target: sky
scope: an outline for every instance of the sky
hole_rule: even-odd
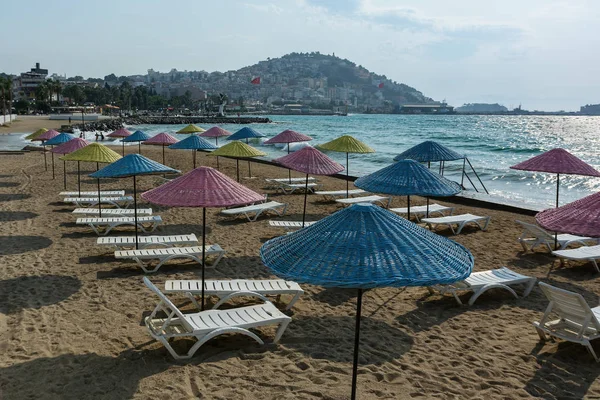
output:
[[[218,71],[234,70],[292,52],[320,52],[346,58],[370,70],[411,86],[436,100],[444,100],[455,106],[476,102],[499,103],[511,108],[520,105],[529,110],[578,110],[581,105],[600,102],[600,1],[596,0],[300,0],[177,0],[106,0],[93,2],[77,0],[44,1],[30,0],[26,2],[11,1],[1,7],[0,35],[4,38],[0,53],[0,72],[17,74],[29,70],[37,61],[51,73],[101,78],[111,73],[118,75],[145,74],[149,68],[164,72],[172,69]]]

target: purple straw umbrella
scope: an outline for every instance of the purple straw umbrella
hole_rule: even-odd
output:
[[[75,138],[62,144],[50,150],[54,155],[54,153],[62,155],[68,154],[88,145],[90,144],[85,139],[79,138]],[[65,189],[67,188],[66,173],[66,162],[64,159],[63,162],[64,188]],[[79,168],[79,160],[78,162],[78,170]],[[80,192],[80,184],[79,186],[79,194]]]
[[[556,207],[559,207],[559,198],[560,174],[568,174],[600,177],[600,173],[591,166],[562,148],[557,148],[510,167],[512,169],[528,171],[534,171],[551,173],[555,173],[557,177],[556,198]],[[557,235],[555,232],[555,247],[557,247]]]
[[[165,147],[166,147],[178,142],[179,140],[172,136],[167,133],[160,133],[147,140],[142,142],[142,144],[149,145],[157,145],[162,146],[162,164],[165,164]]]
[[[267,140],[262,144],[275,144],[282,143],[287,144],[287,153],[290,154],[290,148],[289,144],[292,143],[312,141],[311,137],[289,129],[283,131],[277,135],[272,138]],[[289,168],[288,171],[289,183],[291,183],[291,171]]]
[[[308,189],[308,180],[309,174],[318,175],[332,175],[343,171],[344,167],[327,156],[315,148],[311,147],[305,147],[305,148],[283,157],[273,160],[286,167],[306,174],[304,200],[302,225],[304,228],[305,220],[306,208]]]
[[[121,128],[107,135],[109,137],[124,138],[130,136],[131,136],[132,133],[128,130],[124,128]],[[124,157],[124,145],[125,141],[122,141],[122,154]]]
[[[211,137],[215,138],[215,146],[219,147],[218,146],[218,138],[221,137],[230,136],[233,134],[232,133],[220,127],[216,126],[213,127],[199,134],[199,136],[204,137]],[[216,158],[217,162],[217,169],[219,169],[219,157]]]
[[[206,207],[225,207],[248,204],[265,200],[265,197],[236,182],[213,168],[207,167],[199,167],[184,175],[142,194],[141,197],[148,202],[164,206],[177,207],[203,207],[202,230],[202,309],[204,309],[205,254],[206,238]]]
[[[571,234],[576,235],[600,238],[600,193],[596,193],[557,208],[544,210],[536,215],[536,221],[542,227],[551,231]]]

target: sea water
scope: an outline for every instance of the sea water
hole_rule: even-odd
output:
[[[270,116],[274,123],[262,124],[251,124],[252,128],[264,134],[269,138],[286,129],[291,129],[312,137],[311,145],[327,142],[345,134],[350,135],[364,142],[374,149],[376,153],[366,154],[349,154],[349,175],[361,176],[382,168],[393,162],[394,156],[426,140],[433,140],[457,152],[467,156],[490,193],[497,198],[530,205],[539,208],[555,205],[556,175],[552,174],[511,170],[510,166],[557,147],[563,148],[600,170],[600,117],[580,116],[466,116],[456,115],[439,116],[416,115],[371,115],[356,114],[344,116]],[[600,178],[562,175],[560,179],[560,203],[564,204],[596,192],[600,189]],[[140,129],[151,135],[163,132],[173,133],[186,125],[141,125],[126,127],[132,131]],[[463,164],[462,160],[445,163],[444,176],[460,182]],[[268,153],[269,159],[286,155],[288,150],[277,147],[262,145],[260,139],[249,143]],[[346,166],[345,153],[327,152],[328,156]],[[243,127],[235,124],[223,124],[222,128],[234,132]],[[0,137],[0,148],[7,148],[5,141]],[[219,146],[227,143],[226,138],[219,138]],[[432,170],[439,171],[438,163],[433,163]],[[465,178],[465,187],[473,189]],[[199,125],[206,129],[213,125]],[[470,177],[475,180],[475,176],[470,172]],[[187,135],[173,135],[182,138]]]

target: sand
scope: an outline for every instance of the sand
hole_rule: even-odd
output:
[[[16,120],[13,120],[9,125],[8,120],[6,125],[2,125],[3,119],[0,117],[0,134],[32,132],[40,128],[54,129],[57,130],[63,125],[69,125],[68,120],[50,120],[47,115],[41,115],[37,116],[33,115],[19,115]],[[77,117],[73,117],[72,124],[79,123]]]
[[[267,342],[263,347],[244,335],[218,337],[204,345],[192,360],[177,363],[160,344],[150,338],[141,322],[159,301],[142,283],[142,272],[133,262],[115,260],[110,251],[95,245],[96,237],[89,229],[75,225],[71,207],[60,204],[58,193],[62,188],[61,164],[55,181],[46,170],[40,153],[0,156],[0,398],[5,399],[344,399],[349,397],[356,291],[302,285],[306,292],[290,313],[293,319],[279,344],[272,344],[275,328],[260,328],[257,333]],[[516,300],[504,291],[492,290],[480,297],[474,307],[458,306],[451,296],[431,295],[423,288],[394,289],[384,288],[368,291],[364,296],[358,392],[360,399],[454,398],[485,399],[564,398],[600,397],[600,385],[596,382],[600,368],[582,346],[561,341],[541,344],[531,322],[540,318],[548,302],[537,287],[528,298]],[[516,271],[582,294],[591,305],[597,305],[598,275],[590,264],[576,263],[549,271],[558,264],[544,249],[524,253],[516,240],[520,233],[515,218],[532,222],[534,218],[501,211],[456,205],[456,212],[492,215],[488,232],[467,228],[458,237],[443,229],[438,232],[469,247],[476,259],[475,271],[507,266]],[[259,259],[259,249],[263,242],[284,232],[268,226],[268,215],[255,222],[219,217],[219,209],[208,209],[208,243],[218,243],[228,252],[217,268],[207,268],[207,278],[263,278],[272,276]],[[166,221],[161,233],[201,233],[201,209],[172,209],[150,206]],[[149,278],[160,286],[167,279],[197,279],[199,266],[189,262],[173,262],[163,267]],[[264,179],[244,179],[244,184],[290,206],[286,219],[301,219],[302,194],[281,195],[264,189]],[[310,195],[308,206],[309,220],[316,220],[341,208]],[[186,152],[167,150],[167,164],[188,171],[191,167],[191,155]],[[284,177],[288,172],[275,167],[253,164],[252,173],[261,177]],[[131,189],[131,178],[104,183],[102,189]],[[142,191],[158,186],[162,180],[156,176],[138,179]],[[235,178],[235,162],[221,158],[221,171]],[[345,182],[323,177],[325,189],[344,189]],[[172,297],[185,311],[193,311],[192,305],[182,297]],[[174,347],[186,352],[192,341],[176,340]],[[69,190],[75,190],[74,165],[69,165]],[[145,149],[144,153],[160,161],[160,149]],[[215,166],[215,160],[200,156],[198,164]],[[95,190],[95,182],[85,178],[84,189]],[[404,198],[394,198],[393,206],[405,206]],[[284,309],[288,297],[275,304]],[[84,165],[87,172],[94,171],[95,165]],[[248,165],[244,162],[241,168],[245,176]],[[417,197],[412,204],[423,204]],[[133,232],[126,227],[119,232]]]

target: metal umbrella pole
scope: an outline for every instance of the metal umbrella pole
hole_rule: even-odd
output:
[[[252,178],[251,172],[250,159],[248,159],[248,164],[249,178]],[[249,141],[247,137],[246,142],[248,145],[249,143]]]
[[[205,303],[205,298],[204,294],[205,288],[205,248],[206,244],[205,240],[206,232],[206,207],[203,207],[203,217],[202,222],[203,220],[202,229],[202,267],[201,278],[202,282],[201,295],[202,298],[201,303],[201,311],[205,310],[204,309]]]
[[[557,180],[556,199],[556,208],[560,207],[559,206],[559,194],[560,174],[557,173]],[[557,237],[558,233],[556,231],[555,234],[555,244],[555,250],[559,249],[558,248],[558,242]]]
[[[45,164],[45,168],[46,172],[48,170],[47,161],[47,157],[46,152],[45,143],[46,142],[42,141],[43,148],[44,160]]]
[[[289,179],[289,183],[290,185],[292,181],[291,180],[291,170],[292,169],[288,168],[288,175]],[[290,143],[288,143],[287,146],[287,153],[289,156],[290,152],[290,146],[289,148]],[[304,224],[303,225],[304,227]]]
[[[135,246],[136,250],[139,248],[138,243],[138,229],[137,208],[137,197],[136,192],[137,194],[136,179],[136,175],[133,175],[133,179],[134,203],[134,213],[135,233]]]
[[[217,170],[219,170],[219,158],[217,155],[216,159],[217,165]],[[218,147],[218,137],[215,137],[215,144],[216,142],[215,146]]]
[[[54,181],[55,177],[55,172],[54,157],[54,153],[51,151],[51,155],[52,167],[52,178]],[[55,146],[51,146],[51,149],[52,151],[52,148]]]
[[[239,173],[239,159],[236,159],[236,166],[237,176],[237,180],[238,184],[240,182]]]
[[[307,201],[308,185],[308,177],[309,179],[308,173],[306,174],[305,189],[304,199],[303,214],[302,226],[304,229],[305,223],[305,218]]]
[[[141,154],[141,141],[139,141],[138,144],[138,154],[142,155]]]
[[[359,288],[357,298],[357,307],[355,329],[355,338],[354,347],[353,366],[352,378],[351,395],[351,399],[354,400],[356,399],[357,373],[358,365],[359,350],[360,328],[361,318],[362,300],[363,290]]]
[[[346,162],[347,166],[346,167],[347,183],[346,194],[346,198],[349,198],[349,160],[349,154],[350,153],[346,152]]]
[[[64,178],[63,176],[64,184],[64,189],[68,188],[67,187],[66,170],[66,161],[63,160],[63,172]]]
[[[78,181],[78,194],[80,198],[81,196],[81,187],[80,170],[80,161],[77,161],[77,165]]]
[[[98,207],[99,215],[100,219],[102,217],[101,200],[100,181],[99,177],[98,179],[97,177],[97,181],[98,199]],[[99,169],[99,166],[97,162],[97,167],[96,171],[100,170]]]

